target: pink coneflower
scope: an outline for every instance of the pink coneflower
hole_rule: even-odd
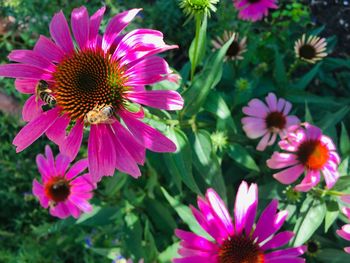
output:
[[[257,150],[262,151],[269,145],[272,145],[275,141],[278,133],[281,139],[286,133],[287,128],[300,122],[298,118],[295,115],[287,116],[292,108],[291,103],[281,98],[277,99],[274,93],[269,93],[265,100],[266,100],[266,104],[260,100],[256,99],[251,100],[246,107],[243,107],[242,112],[249,116],[242,118],[243,129],[249,138],[254,139],[262,137],[262,138],[257,146]]]
[[[302,126],[294,126],[290,128],[285,138],[279,142],[280,149],[287,151],[282,153],[274,152],[271,158],[267,161],[267,165],[269,168],[276,169],[286,168],[286,169],[273,175],[273,177],[283,184],[290,184],[297,180],[305,170],[305,177],[300,184],[295,187],[296,190],[305,192],[309,190],[319,183],[320,179],[320,173],[324,176],[326,183],[328,189],[332,188],[338,179],[339,178],[338,167],[340,159],[336,151],[336,147],[330,138],[322,134],[321,129],[305,122]]]
[[[19,133],[13,142],[19,152],[25,149],[44,133],[54,142],[60,146],[60,151],[73,159],[77,155],[82,141],[84,124],[90,127],[88,146],[88,158],[90,172],[97,182],[104,175],[113,175],[115,168],[136,177],[141,175],[137,164],[143,165],[145,158],[145,148],[158,152],[172,152],[176,150],[175,144],[157,130],[139,120],[144,117],[142,107],[137,112],[130,110],[130,102],[168,110],[180,110],[183,105],[183,100],[177,92],[166,90],[146,90],[145,86],[166,79],[174,80],[174,77],[165,60],[155,54],[178,47],[166,45],[161,32],[148,29],[136,29],[124,35],[120,33],[138,13],[141,9],[134,9],[120,13],[109,21],[104,34],[99,35],[99,27],[106,7],[100,9],[90,17],[85,6],[72,10],[71,25],[75,40],[74,44],[67,21],[62,11],[54,15],[50,25],[50,32],[53,40],[41,35],[33,50],[13,50],[8,59],[19,63],[0,66],[0,76],[16,78],[15,86],[21,93],[34,94],[26,102],[23,109],[23,119],[29,122]],[[54,108],[44,112],[40,106],[45,104],[41,97],[34,95],[39,80],[47,81],[49,94],[54,97],[56,103]],[[92,114],[102,115],[102,111],[106,118],[97,118],[97,122],[86,122]]]
[[[218,37],[215,39],[211,41],[211,42],[215,49],[219,49],[233,37],[233,41],[229,48],[228,49],[225,56],[225,60],[243,60],[243,53],[247,51],[247,39],[248,38],[244,37],[240,40],[239,39],[239,33],[234,32],[230,31],[225,31],[222,36],[223,37]]]
[[[239,11],[239,18],[243,19],[244,20],[249,20],[254,22],[262,19],[263,17],[268,15],[269,8],[273,9],[277,9],[278,8],[277,4],[277,0],[233,0],[234,4],[234,5]]]
[[[345,224],[342,228],[342,229],[336,231],[339,236],[348,241],[350,241],[350,224]],[[347,217],[350,222],[350,208],[346,208],[348,207],[342,209],[343,212]],[[350,254],[350,247],[345,247],[344,250],[345,252]]]
[[[41,154],[38,155],[36,159],[37,165],[42,178],[42,185],[35,178],[33,182],[33,193],[40,201],[41,206],[45,208],[50,207],[50,214],[62,219],[70,216],[71,215],[75,218],[79,217],[82,211],[87,213],[92,211],[92,207],[87,201],[92,198],[94,185],[90,180],[90,175],[86,174],[78,176],[81,173],[87,168],[88,164],[87,159],[83,159],[77,162],[67,171],[70,161],[68,157],[61,154],[58,154],[55,159],[49,146],[46,146],[45,151],[46,158]]]
[[[240,186],[236,196],[234,212],[234,223],[223,201],[213,189],[208,189],[205,198],[198,197],[198,204],[199,210],[191,206],[192,213],[201,226],[214,240],[209,240],[194,233],[177,229],[175,233],[181,239],[180,248],[178,252],[181,257],[173,260],[173,262],[185,263],[196,262],[219,263],[270,263],[284,262],[295,263],[304,262],[305,260],[298,257],[305,252],[306,247],[302,246],[298,247],[275,250],[277,248],[286,245],[295,234],[290,231],[284,231],[274,235],[282,226],[287,216],[287,211],[277,212],[278,200],[273,200],[262,213],[255,226],[253,227],[257,210],[258,200],[258,189],[256,184],[252,184],[249,188],[247,183],[243,181]]]

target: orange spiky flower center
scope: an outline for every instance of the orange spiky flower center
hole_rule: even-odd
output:
[[[264,256],[263,252],[258,245],[259,244],[254,243],[252,239],[248,237],[242,236],[231,236],[223,242],[224,243],[220,246],[219,253],[219,263],[264,263]]]
[[[54,95],[57,101],[57,105],[61,107],[63,112],[68,114],[72,120],[83,118],[86,114],[97,106],[104,105],[111,105],[116,110],[120,109],[124,102],[123,95],[127,88],[124,84],[126,80],[123,69],[117,61],[113,61],[110,55],[103,54],[102,51],[88,50],[83,50],[66,57],[57,65],[56,72],[53,74],[55,82],[53,89]]]
[[[317,140],[310,140],[303,142],[298,148],[297,155],[300,162],[309,169],[316,170],[322,169],[323,167],[327,162],[329,158],[329,151],[326,145],[324,145],[321,141]]]

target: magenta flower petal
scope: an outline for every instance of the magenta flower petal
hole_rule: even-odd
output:
[[[214,213],[218,218],[224,225],[229,235],[233,235],[234,233],[234,227],[232,223],[232,220],[229,213],[228,212],[225,205],[222,200],[213,189],[208,189],[206,193],[206,198],[208,201]]]
[[[75,218],[79,218],[81,211],[85,212],[89,212],[92,210],[92,206],[87,201],[92,198],[92,193],[94,186],[87,178],[91,175],[87,174],[80,176],[77,175],[87,167],[87,161],[83,160],[79,161],[66,173],[70,163],[69,157],[58,153],[55,159],[49,146],[45,146],[45,152],[46,158],[40,154],[36,158],[39,171],[42,176],[42,180],[43,184],[40,184],[35,178],[33,182],[33,194],[40,200],[40,204],[45,208],[50,207],[50,211],[51,215],[61,218],[65,218],[71,215]]]
[[[23,106],[22,113],[22,117],[24,121],[29,122],[35,119],[40,116],[43,112],[41,108],[41,107],[44,103],[41,101],[34,101],[36,100],[36,96],[34,95],[27,100]]]
[[[55,164],[56,168],[57,175],[58,174],[65,174],[69,166],[70,162],[70,161],[69,157],[62,154],[58,154],[56,158]]]
[[[88,167],[88,160],[86,159],[81,159],[72,166],[66,174],[66,178],[69,180],[73,179],[75,177],[82,172]]]
[[[147,148],[153,151],[158,152],[172,152],[176,151],[176,145],[170,140],[158,131],[153,128],[134,118],[125,112],[121,112],[120,114],[127,126],[131,132],[139,142]]]
[[[38,40],[34,47],[35,52],[40,54],[44,57],[50,61],[54,62],[58,62],[61,61],[64,56],[64,53],[60,47],[53,43],[50,39],[46,37],[41,35]]]
[[[62,11],[59,11],[61,12],[55,14],[51,21],[50,26],[50,33],[55,42],[64,52],[69,54],[74,51],[74,46],[67,21]]]
[[[95,12],[90,18],[89,37],[89,44],[91,48],[95,48],[99,29],[101,21],[102,21],[106,7],[104,6]]]
[[[65,137],[65,139],[61,142],[60,147],[60,151],[64,154],[70,158],[70,160],[74,160],[77,155],[81,145],[83,136],[83,123],[78,121],[72,129],[69,134],[69,135]]]
[[[102,49],[105,51],[109,50],[110,47],[115,39],[119,34],[134,18],[140,11],[142,9],[130,9],[132,10],[125,11],[113,17],[108,24],[106,28],[106,30],[103,36],[102,45]]]
[[[89,26],[90,28],[89,21],[90,23],[88,12],[86,8],[87,7],[81,6],[83,7],[73,9],[71,16],[71,24],[74,37],[80,48],[80,49],[84,49],[88,43],[89,39]]]
[[[114,142],[116,149],[116,162],[115,164],[118,169],[123,172],[127,173],[131,175],[135,178],[141,176],[141,173],[137,164],[135,160],[125,147],[123,146],[118,137],[114,136]]]
[[[276,169],[287,168],[285,167],[293,166],[299,162],[296,155],[295,154],[285,153],[274,152],[271,158],[272,159],[267,160],[267,164],[269,168]]]
[[[276,4],[277,0],[264,0],[256,1],[252,2],[247,0],[233,0],[234,4],[234,5],[239,11],[239,18],[243,19],[244,20],[249,20],[255,22],[259,20],[263,19],[263,17],[268,15],[269,8],[274,9],[279,8]]]
[[[294,237],[294,233],[290,231],[285,231],[277,234],[270,240],[265,243],[261,248],[264,250],[269,250],[277,248],[285,245]]]
[[[115,132],[118,136],[120,138],[119,142],[125,142],[124,148],[126,148],[128,144],[131,150],[132,148],[133,150],[129,152],[130,154],[137,163],[143,165],[145,161],[145,156],[146,148],[137,142],[130,132],[123,126],[117,121],[113,123],[113,127]]]
[[[246,182],[242,182],[238,190],[236,197],[235,205],[234,210],[235,225],[235,229],[237,234],[241,234],[243,229],[245,229],[245,232],[248,236],[250,233],[255,219],[258,201],[258,193],[257,184],[252,184],[248,189],[248,185]],[[246,202],[240,202],[240,200],[246,200]]]
[[[304,171],[304,167],[301,165],[298,165],[291,167],[284,170],[273,175],[274,178],[280,182],[284,184],[290,184],[297,180]]]
[[[39,199],[40,203],[40,205],[44,207],[44,208],[48,208],[49,204],[49,199],[45,196],[44,192],[44,188],[35,178],[33,181],[33,185],[32,189],[33,195],[37,197]]]
[[[178,92],[170,90],[154,90],[152,91],[134,92],[130,93],[127,95],[129,99],[137,103],[156,108],[170,110],[181,110],[183,107],[184,102],[182,98],[179,94]]]
[[[208,189],[206,193],[206,200],[199,196],[197,200],[200,211],[190,205],[194,217],[206,232],[213,237],[212,241],[196,234],[178,229],[175,230],[175,234],[181,239],[178,251],[179,258],[173,259],[173,262],[205,262],[209,263],[228,262],[279,262],[283,259],[287,262],[305,262],[300,256],[305,252],[306,248],[302,246],[294,248],[289,248],[271,252],[266,252],[280,247],[285,245],[290,241],[294,234],[293,232],[287,231],[275,234],[281,227],[287,216],[287,211],[276,212],[278,204],[277,200],[272,201],[268,207],[262,213],[253,233],[251,231],[254,224],[258,201],[257,192],[258,192],[257,185],[254,184],[249,187],[246,182],[242,182],[236,195],[234,215],[234,224],[222,200],[213,189]]]
[[[25,94],[34,94],[35,92],[35,88],[38,82],[38,80],[26,79],[19,79],[19,78],[15,80],[15,86],[18,91]]]
[[[44,113],[34,120],[30,122],[24,127],[22,128],[15,138],[14,138],[13,143],[17,148],[16,147],[16,152],[20,152],[26,148],[30,145],[44,133],[55,121],[58,117],[58,110],[56,109],[52,109]]]
[[[48,71],[53,72],[55,71],[55,65],[53,64],[47,59],[38,53],[34,51],[30,50],[13,50],[8,56],[9,60],[26,64],[32,65],[36,67],[44,69]]]
[[[45,70],[31,65],[21,64],[17,63],[19,64],[14,64],[0,65],[0,76],[14,78],[24,78],[36,80],[45,80],[49,81],[52,80],[52,76],[49,72]]]
[[[70,120],[66,115],[63,115],[57,118],[57,119],[46,132],[46,136],[52,141],[56,143],[57,145],[61,145],[63,142],[66,136],[66,128],[68,127]]]
[[[306,172],[306,176],[305,177],[300,184],[299,184],[295,186],[295,190],[303,192],[307,192],[308,191],[318,184],[320,180],[320,172],[318,171],[314,171],[310,170]]]
[[[176,228],[175,232],[176,236],[177,236],[184,241],[182,241],[182,246],[191,249],[199,249],[203,251],[207,251],[210,252],[213,250],[218,249],[217,245],[216,245],[202,237],[195,234],[191,232],[184,231]]]

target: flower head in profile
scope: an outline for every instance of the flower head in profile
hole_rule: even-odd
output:
[[[296,57],[302,60],[313,64],[327,56],[327,52],[326,51],[327,47],[327,43],[325,38],[319,38],[321,37],[310,35],[307,39],[305,34],[303,34],[302,38],[297,40],[294,47],[295,51]]]
[[[73,10],[71,15],[71,30],[64,15],[62,11],[54,15],[50,24],[51,39],[41,35],[33,50],[13,50],[8,58],[16,63],[0,66],[0,76],[16,78],[15,85],[20,92],[33,95],[26,101],[23,110],[23,119],[29,123],[19,132],[13,142],[19,153],[45,133],[49,139],[59,145],[61,152],[73,160],[79,151],[82,142],[84,126],[89,127],[88,152],[89,170],[95,181],[99,181],[103,175],[113,175],[116,169],[136,177],[141,175],[138,165],[144,164],[146,148],[156,152],[174,152],[176,148],[175,144],[158,131],[140,120],[144,117],[142,105],[168,110],[180,110],[183,105],[183,99],[176,91],[160,90],[146,90],[145,86],[167,79],[172,80],[176,79],[165,60],[155,54],[178,47],[177,46],[164,44],[162,32],[148,29],[137,29],[125,34],[121,33],[141,9],[134,9],[120,13],[109,21],[103,34],[99,34],[99,27],[105,11],[104,6],[90,17],[85,6]],[[139,111],[130,110],[135,102]],[[51,106],[44,112],[41,105]],[[74,40],[71,35],[72,29]]]
[[[242,112],[249,116],[241,119],[243,129],[249,138],[254,139],[262,137],[262,138],[257,146],[257,150],[262,151],[269,145],[272,145],[275,141],[278,134],[281,139],[286,133],[287,128],[300,122],[296,116],[292,115],[288,115],[292,107],[291,103],[281,98],[277,99],[274,93],[269,93],[267,97],[265,98],[266,104],[258,99],[254,99],[249,102],[247,106],[242,108]]]
[[[180,0],[179,6],[187,16],[191,17],[199,15],[205,15],[210,16],[210,12],[215,12],[217,9],[215,5],[220,1],[218,0]]]
[[[37,156],[36,161],[41,177],[42,184],[35,179],[33,180],[33,193],[39,200],[41,205],[45,208],[49,207],[51,215],[61,218],[61,219],[69,217],[71,214],[74,218],[78,218],[82,212],[88,213],[92,211],[92,207],[87,201],[92,198],[93,194],[94,185],[90,180],[90,176],[88,173],[78,176],[87,168],[88,164],[87,160],[83,159],[77,162],[69,169],[70,161],[68,157],[61,154],[58,154],[55,159],[49,146],[46,146],[45,151],[45,157],[41,153]]]
[[[345,224],[342,228],[336,231],[337,234],[344,239],[348,241],[350,241],[350,208],[346,207],[345,206],[342,210],[344,214],[345,214],[349,221],[349,224]],[[350,247],[345,247],[344,250],[345,252],[350,254]]]
[[[295,234],[290,231],[284,231],[277,234],[287,217],[287,211],[283,211],[277,212],[278,201],[274,200],[266,207],[255,224],[258,202],[258,189],[256,184],[249,185],[243,181],[240,186],[236,195],[233,219],[230,215],[223,201],[213,189],[208,189],[205,198],[198,197],[198,204],[199,210],[191,206],[192,212],[197,221],[206,232],[211,236],[212,240],[205,238],[194,233],[177,229],[175,233],[181,240],[178,252],[181,257],[173,260],[173,262],[183,263],[190,262],[229,263],[234,262],[240,263],[247,262],[251,263],[286,262],[294,263],[305,262],[299,256],[303,254],[306,248],[302,246],[293,248],[277,249],[288,243]]]
[[[239,11],[239,18],[243,19],[244,20],[249,20],[255,22],[259,20],[263,19],[263,17],[268,15],[269,9],[276,9],[278,8],[277,4],[277,0],[233,0],[234,5]]]
[[[239,34],[231,31],[225,31],[222,37],[218,37],[214,40],[212,40],[212,45],[213,45],[215,49],[219,49],[227,42],[233,37],[233,41],[228,49],[226,53],[225,60],[242,60],[243,58],[242,54],[247,51],[246,46],[247,48],[247,39],[248,38],[244,37],[240,40],[239,39]]]
[[[267,162],[267,167],[274,169],[285,169],[273,175],[273,177],[283,184],[290,184],[297,180],[301,174],[305,172],[305,177],[300,184],[295,187],[296,190],[305,192],[308,191],[319,183],[322,174],[325,180],[327,188],[331,189],[339,178],[338,167],[340,162],[340,158],[336,151],[336,148],[332,140],[327,136],[323,135],[321,129],[305,122],[303,125],[290,127],[284,139],[278,143],[283,152],[274,152],[271,158]]]

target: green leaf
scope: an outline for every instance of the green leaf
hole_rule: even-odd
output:
[[[128,249],[128,251],[130,254],[135,256],[140,259],[145,257],[144,256],[144,252],[142,246],[141,247],[143,233],[142,228],[139,217],[135,214],[131,212],[129,212],[129,213],[125,215],[125,220],[126,226],[125,226],[123,231],[124,235],[123,240],[125,241],[125,245]]]
[[[223,61],[226,53],[233,40],[233,36],[223,47],[207,60],[203,70],[200,74],[195,77],[191,86],[185,91],[183,95],[185,103],[184,108],[182,112],[187,116],[191,116],[197,113],[205,102],[210,90],[216,86],[220,80],[222,75]]]
[[[208,184],[208,187],[213,187],[217,192],[221,193],[221,196],[226,196],[226,189],[224,180],[222,175],[221,168],[217,156],[213,152],[212,148],[212,144],[209,132],[205,130],[199,130],[194,133],[194,138],[192,138],[191,143],[193,150],[193,162],[194,166],[199,173],[203,177],[204,181]]]
[[[169,208],[162,203],[155,199],[152,199],[146,198],[144,202],[145,205],[147,210],[147,213],[157,227],[158,227],[168,234],[172,234],[177,225],[171,214],[172,213],[168,210],[171,208]]]
[[[325,130],[330,127],[332,127],[339,123],[340,121],[344,119],[344,118],[348,113],[350,111],[350,107],[349,106],[345,106],[341,108],[336,112],[334,113],[327,113],[320,122],[318,126],[323,130]]]
[[[156,260],[159,253],[157,249],[156,244],[154,237],[150,228],[150,223],[147,219],[145,226],[144,232],[145,242],[147,245],[146,262],[153,262]]]
[[[347,131],[345,126],[343,122],[342,121],[341,127],[340,144],[340,150],[343,156],[345,156],[350,155],[350,139]]]
[[[176,178],[181,178],[185,185],[189,188],[194,192],[198,194],[201,193],[193,177],[192,170],[192,154],[190,145],[187,137],[185,133],[179,129],[175,128],[169,130],[166,135],[176,144],[177,148],[176,152],[172,153],[166,153],[163,155],[166,164],[169,170],[169,173]]]
[[[184,223],[186,223],[191,231],[199,235],[208,239],[208,240],[212,240],[208,233],[205,232],[199,224],[193,215],[189,207],[182,204],[178,201],[179,197],[172,197],[162,186],[161,189],[165,197],[168,201],[171,206],[172,206]]]
[[[274,71],[276,81],[279,86],[283,88],[284,88],[287,82],[288,82],[285,66],[283,60],[283,59],[277,48],[275,48],[275,73]]]
[[[307,73],[296,82],[297,83],[292,84],[292,88],[298,89],[302,90],[305,89],[316,76],[318,74],[320,67],[322,63],[318,63]]]
[[[225,125],[226,126],[230,128],[235,132],[236,128],[232,117],[231,112],[225,101],[219,93],[213,90],[212,90],[205,103],[204,108],[208,111],[215,115],[220,119],[224,121]],[[226,127],[222,127],[223,129]]]
[[[204,18],[200,27],[198,38],[198,39],[195,38],[192,42],[189,49],[189,57],[191,64],[191,70],[194,74],[196,66],[201,63],[205,54],[206,44],[207,21],[207,16],[204,16]],[[196,42],[197,41],[197,49],[195,48]]]
[[[177,252],[180,245],[180,242],[177,242],[168,247],[163,251],[159,254],[158,258],[159,262],[163,263],[167,263],[172,261],[178,254]]]
[[[326,204],[327,211],[325,217],[325,232],[327,232],[330,227],[334,222],[337,218],[339,214],[339,206],[337,202],[333,200],[329,201],[327,201]]]
[[[308,104],[309,103],[305,102],[305,121],[311,124],[313,123],[313,122],[312,116],[309,109]]]
[[[295,225],[294,230],[295,236],[293,240],[293,245],[294,247],[302,245],[310,238],[322,223],[325,217],[326,211],[326,207],[325,203],[316,199],[312,199],[309,195],[305,200],[301,208],[299,217]]]
[[[238,144],[231,144],[228,150],[228,155],[236,162],[244,167],[249,169],[255,171],[259,172],[260,170],[255,161],[244,147]]]
[[[334,187],[332,190],[339,191],[343,192],[349,188],[350,188],[350,176],[343,176],[339,178]]]
[[[333,249],[328,249],[326,248],[321,250],[320,251],[316,256],[317,260],[318,260],[325,263],[341,263],[350,262],[350,254],[345,253],[343,250]]]

